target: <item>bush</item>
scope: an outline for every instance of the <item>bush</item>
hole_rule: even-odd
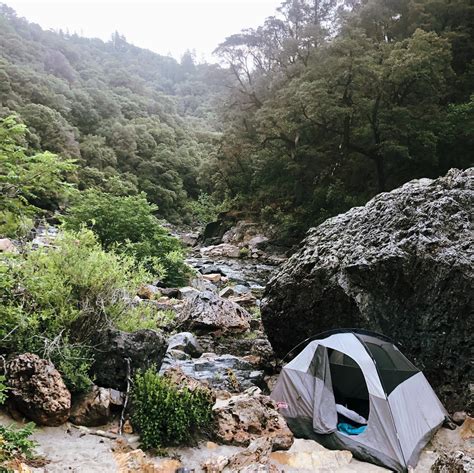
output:
[[[124,317],[117,321],[116,325],[118,329],[127,332],[132,332],[143,329],[155,329],[167,326],[175,319],[176,315],[173,310],[160,310],[151,305],[147,306],[140,305],[140,306],[131,308],[126,317]]]
[[[179,388],[168,379],[157,374],[155,369],[151,368],[144,372],[139,372],[135,377],[132,392],[132,410],[131,419],[133,424],[140,434],[141,442],[145,449],[179,445],[183,445],[189,442],[193,436],[210,424],[212,417],[212,402],[208,391],[197,389],[191,392],[188,388]]]
[[[217,220],[219,213],[229,210],[231,206],[231,202],[226,200],[220,203],[216,201],[213,197],[205,193],[200,193],[196,201],[190,201],[187,206],[194,220],[201,225],[206,225],[206,224]]]
[[[22,428],[16,429],[11,426],[0,425],[0,471],[11,471],[8,467],[8,462],[16,459],[20,460],[31,459],[34,454],[35,442],[29,439],[34,430],[34,423],[29,423]],[[4,403],[7,397],[6,393],[8,389],[4,382],[6,377],[0,375],[0,407]]]
[[[63,220],[66,229],[78,230],[85,225],[94,231],[105,249],[113,249],[118,252],[132,256],[143,265],[146,269],[159,277],[169,285],[178,285],[185,284],[191,274],[191,269],[185,264],[183,250],[179,240],[169,235],[154,215],[157,209],[155,205],[149,203],[144,194],[129,196],[119,196],[107,194],[94,190],[88,190],[78,196],[75,202],[69,209]]]
[[[106,326],[127,318],[130,308],[125,296],[135,293],[138,285],[150,277],[144,270],[138,269],[135,261],[131,257],[104,252],[91,230],[82,230],[76,233],[63,232],[54,242],[54,247],[45,247],[20,255],[5,256],[0,261],[0,337],[7,351],[23,352],[29,351],[51,360],[62,374],[68,387],[73,391],[84,390],[91,382],[87,375],[92,359],[92,350],[89,346],[96,332]]]

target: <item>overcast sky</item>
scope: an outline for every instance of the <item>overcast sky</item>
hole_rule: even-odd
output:
[[[124,1],[102,0],[0,0],[16,10],[18,15],[22,16],[46,29],[61,29],[89,37],[96,37],[106,40],[110,39],[111,33],[117,30],[125,36],[129,42],[165,55],[170,54],[179,59],[186,49],[195,50],[198,58],[215,61],[211,54],[218,44],[228,36],[248,27],[256,27],[261,24],[265,18],[274,14],[282,0],[159,0]]]

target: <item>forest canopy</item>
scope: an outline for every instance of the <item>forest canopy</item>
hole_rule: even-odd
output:
[[[14,113],[28,128],[27,155],[48,151],[75,162],[78,170],[67,178],[81,190],[90,189],[119,196],[144,194],[158,208],[157,214],[173,222],[191,222],[195,202],[207,202],[212,210],[225,201],[281,228],[283,237],[298,237],[311,226],[354,205],[362,204],[379,191],[390,190],[413,178],[441,176],[451,167],[466,167],[472,164],[474,117],[473,90],[474,76],[473,7],[468,0],[373,0],[337,2],[333,0],[287,0],[260,27],[230,34],[214,51],[221,65],[198,63],[190,52],[180,62],[134,46],[116,32],[108,42],[45,30],[19,17],[5,4],[0,11],[0,113],[3,118]],[[215,215],[200,208],[196,222],[205,214]]]

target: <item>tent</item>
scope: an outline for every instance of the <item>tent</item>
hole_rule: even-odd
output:
[[[410,466],[415,467],[422,449],[445,420],[447,413],[423,374],[403,355],[388,337],[371,332],[356,329],[327,332],[310,341],[294,359],[284,366],[271,396],[277,403],[291,430],[299,437],[314,439],[328,448],[350,450],[356,458],[383,466],[398,472],[406,472]]]

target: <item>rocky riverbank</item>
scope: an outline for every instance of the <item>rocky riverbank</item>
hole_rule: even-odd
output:
[[[446,243],[463,237],[463,192],[466,175],[453,173],[443,180],[408,184],[401,189],[378,197],[365,206],[328,221],[310,233],[301,250],[286,263],[283,255],[261,244],[268,241],[250,222],[239,223],[205,247],[192,235],[177,232],[191,248],[187,262],[196,271],[188,286],[172,288],[159,284],[141,286],[136,294],[127,296],[134,307],[146,309],[151,307],[162,315],[159,329],[144,329],[129,333],[111,327],[96,336],[95,385],[88,393],[71,397],[53,364],[34,355],[24,354],[9,360],[6,366],[7,381],[10,386],[8,412],[1,415],[0,424],[31,419],[39,424],[34,437],[43,460],[12,467],[18,471],[58,472],[68,470],[79,472],[173,472],[180,467],[206,472],[370,472],[385,471],[379,467],[359,462],[348,451],[330,451],[312,441],[294,438],[274,402],[268,396],[279,371],[279,357],[302,333],[313,334],[321,327],[313,321],[330,320],[329,313],[335,314],[334,324],[350,326],[357,317],[373,317],[367,310],[374,305],[369,287],[375,288],[390,275],[399,274],[392,282],[393,300],[400,301],[402,282],[415,277],[413,271],[433,284],[412,288],[412,300],[421,289],[441,292],[441,279],[446,288],[453,270],[462,280],[462,252],[470,248]],[[128,420],[122,424],[131,373],[152,365],[177,385],[208,390],[214,402],[212,428],[195,441],[193,447],[168,449],[159,456],[141,451],[139,437]],[[461,411],[454,420],[463,425],[452,431],[442,428],[423,452],[416,472],[472,471],[473,439],[473,420]],[[425,261],[440,261],[442,248],[442,257],[460,263],[442,271],[446,277],[440,279],[411,259],[414,253]],[[54,245],[55,229],[38,228],[34,245]],[[461,300],[452,289],[450,301],[429,312],[433,314],[452,313],[454,302]],[[385,233],[397,257],[383,258]],[[418,305],[417,326],[422,327],[428,312]],[[264,310],[265,331],[260,316],[261,300],[268,280]],[[403,238],[389,226],[404,221]],[[381,281],[376,270],[385,260],[392,263],[383,265],[386,277]],[[355,274],[373,275],[370,285],[361,278],[354,280]],[[453,352],[462,354],[470,342],[466,342]],[[443,221],[451,231],[442,233],[438,228]],[[349,254],[358,255],[357,264],[348,260]],[[443,335],[437,328],[429,340]],[[397,323],[409,328],[408,317]],[[3,243],[11,252],[15,242]],[[426,197],[429,188],[438,198]],[[420,348],[416,358],[418,363],[424,353]],[[302,320],[308,322],[309,328],[301,329]],[[453,208],[449,218],[441,212]],[[460,333],[456,341],[470,334]],[[450,375],[449,386],[456,388]],[[458,392],[455,399],[466,399]],[[417,251],[410,252],[414,241]]]

